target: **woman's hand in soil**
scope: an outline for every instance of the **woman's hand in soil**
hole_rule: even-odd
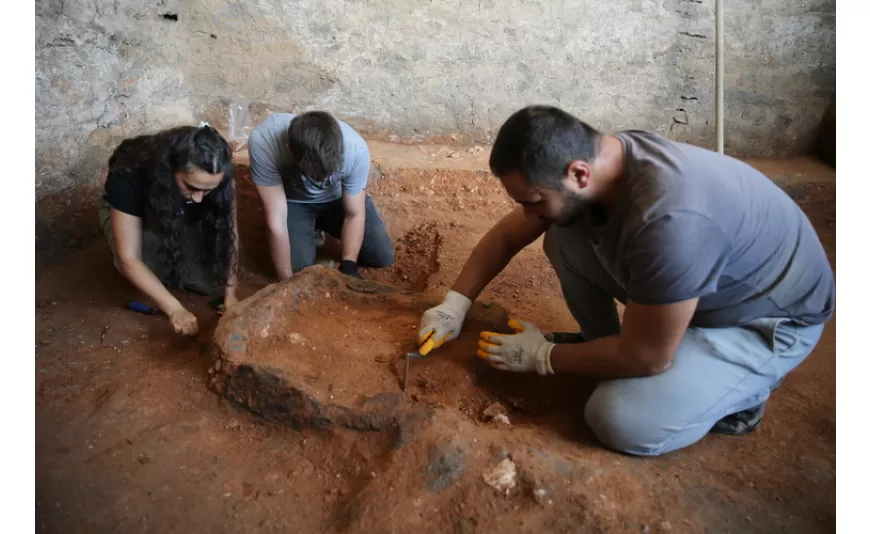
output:
[[[179,309],[171,311],[168,315],[171,324],[176,333],[184,335],[195,335],[198,330],[198,325],[196,316],[184,308],[179,308]]]
[[[419,355],[425,356],[432,350],[449,341],[458,338],[468,310],[473,302],[469,298],[457,292],[450,290],[441,305],[433,307],[424,312],[418,334]]]
[[[239,300],[234,292],[226,292],[223,303],[221,309],[219,313],[222,315],[224,314],[239,303]]]
[[[501,334],[490,332],[480,332],[477,355],[494,367],[504,371],[523,372],[537,371],[541,375],[554,374],[550,361],[550,353],[554,344],[547,341],[541,331],[533,324],[523,321],[511,320],[508,325],[518,333],[512,334]]]

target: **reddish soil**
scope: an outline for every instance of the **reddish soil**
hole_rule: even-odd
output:
[[[690,448],[659,458],[637,460],[600,449],[582,422],[582,405],[592,383],[578,379],[558,402],[537,404],[528,399],[548,399],[548,383],[523,375],[460,375],[454,357],[413,363],[409,402],[419,405],[422,416],[407,415],[392,431],[364,432],[336,427],[293,430],[242,410],[209,389],[210,339],[218,319],[203,297],[182,296],[200,319],[201,332],[194,340],[174,336],[163,317],[138,315],[120,307],[136,293],[113,268],[108,248],[98,234],[92,198],[79,191],[44,199],[38,207],[37,336],[37,529],[41,532],[420,532],[827,532],[835,528],[835,321],[830,323],[816,352],[790,376],[772,398],[762,428],[746,437],[709,436]],[[496,182],[484,171],[397,168],[379,161],[385,175],[371,191],[397,244],[397,263],[389,270],[364,272],[364,276],[438,298],[452,282],[479,237],[512,206]],[[538,244],[522,252],[482,295],[548,331],[577,328],[560,297],[559,285]],[[833,262],[835,252],[834,171],[815,162],[760,162],[799,202],[816,226]],[[272,282],[264,225],[255,192],[242,175],[239,188],[242,241],[241,297],[251,296]],[[366,335],[384,344],[382,357],[393,358],[414,341],[415,325],[411,313],[376,310]],[[344,339],[362,318],[334,302],[315,311],[331,320],[328,339],[336,352],[352,350],[368,338]],[[506,496],[483,483],[483,473],[508,456],[518,465],[518,485]],[[307,362],[321,377],[334,377],[351,391],[353,376],[339,359]],[[505,405],[511,426],[483,421],[482,410],[494,399]],[[397,391],[396,372],[371,354],[378,380]],[[301,337],[324,336],[301,328]]]

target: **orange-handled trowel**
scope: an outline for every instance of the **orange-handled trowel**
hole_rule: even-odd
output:
[[[434,330],[433,330],[423,338],[421,345],[416,352],[410,352],[405,354],[405,366],[403,386],[403,391],[407,390],[409,375],[410,361],[412,358],[417,359],[423,358],[436,347],[441,345],[444,342],[437,343],[434,339]]]

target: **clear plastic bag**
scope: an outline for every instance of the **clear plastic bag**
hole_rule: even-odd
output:
[[[229,107],[228,142],[233,152],[238,152],[247,149],[247,143],[252,127],[250,123],[249,102],[243,98],[231,100]]]

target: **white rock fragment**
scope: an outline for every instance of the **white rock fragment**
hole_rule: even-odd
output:
[[[498,423],[506,425],[510,425],[511,424],[507,416],[503,414],[497,414],[492,418],[492,422]]]
[[[533,496],[536,502],[541,505],[548,505],[552,504],[552,500],[548,498],[546,489],[541,488],[537,488],[533,490]]]
[[[483,421],[488,422],[500,423],[501,424],[510,425],[510,421],[506,414],[507,411],[505,407],[499,403],[495,403],[488,406],[482,413],[482,417]]]
[[[511,459],[505,458],[498,464],[483,475],[484,482],[498,491],[507,493],[516,486],[516,478],[517,474],[516,465]]]

